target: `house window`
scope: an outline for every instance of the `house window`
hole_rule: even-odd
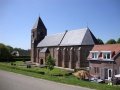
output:
[[[107,59],[105,60],[109,59],[107,60],[111,59],[111,53],[109,52],[104,52],[103,55],[103,59]]]
[[[92,58],[97,58],[97,53],[92,53]]]
[[[99,73],[100,72],[99,67],[94,67],[94,71],[95,73]]]
[[[92,59],[98,59],[99,53],[100,52],[91,52],[91,55]]]
[[[117,74],[117,70],[115,68],[114,72],[115,76]]]

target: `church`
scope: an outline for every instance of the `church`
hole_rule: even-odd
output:
[[[89,65],[87,58],[89,54],[89,51],[91,51],[94,45],[98,43],[97,39],[95,37],[92,33],[89,28],[83,28],[75,30],[70,30],[60,33],[52,35],[47,35],[47,30],[43,22],[40,17],[39,17],[32,29],[31,32],[31,61],[40,65],[45,65],[46,58],[49,54],[50,55],[55,59],[55,65],[58,67],[68,68],[73,69],[77,68],[88,67]]]

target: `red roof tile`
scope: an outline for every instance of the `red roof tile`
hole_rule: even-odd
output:
[[[94,45],[93,49],[90,51],[110,51],[115,52],[115,54],[119,52],[120,50],[120,44],[107,44],[103,45]]]
[[[112,57],[113,57],[120,52],[120,44],[105,44],[103,45],[94,45],[93,49],[90,51],[100,51],[98,52],[105,51],[109,51],[113,52]],[[90,52],[88,58],[89,60],[91,57]],[[99,56],[99,58],[100,58],[100,57]]]

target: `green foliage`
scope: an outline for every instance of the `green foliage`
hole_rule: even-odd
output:
[[[30,50],[26,50],[19,48],[14,48],[8,45],[7,46],[1,43],[0,44],[0,61],[12,61],[10,60],[15,61],[29,61],[30,59]],[[14,51],[18,51],[20,55],[18,58],[18,56],[16,57],[11,55],[11,53]]]
[[[98,44],[104,44],[104,42],[100,39],[98,37],[97,42],[98,40]]]
[[[14,50],[13,47],[12,47],[8,45],[9,46],[6,46],[8,50],[10,53]]]
[[[46,62],[47,67],[50,71],[54,69],[55,61],[51,56],[52,55],[48,55]]]
[[[12,57],[8,49],[5,45],[0,43],[0,61],[7,61],[11,59]]]
[[[118,38],[117,43],[119,43],[120,45],[120,38]]]
[[[13,60],[16,61],[25,61],[23,62],[27,61],[30,61],[30,56],[13,56]]]
[[[15,48],[12,50],[17,51],[20,53],[20,56],[30,56],[30,50],[26,50],[19,48]]]
[[[19,48],[13,48],[13,47],[9,45],[5,46],[5,45],[0,43],[0,45],[4,45],[8,50],[10,54],[11,53],[14,51],[18,51],[21,57],[22,56],[30,56],[30,50],[26,50]]]
[[[116,41],[113,39],[111,39],[107,41],[106,44],[116,44]]]

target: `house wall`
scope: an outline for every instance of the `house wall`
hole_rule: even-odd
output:
[[[95,61],[90,61],[89,65],[90,69],[90,74],[93,76],[98,78],[99,76],[101,79],[105,79],[105,69],[113,69],[113,62],[106,61],[108,62],[104,61],[106,62],[99,61],[95,60],[97,61],[93,60]]]
[[[116,61],[115,69],[117,70],[117,74],[120,74],[120,54],[119,52],[118,56],[115,61]]]
[[[100,63],[99,63],[96,61],[90,61],[89,65],[90,69],[90,73],[93,77],[93,75],[98,77],[99,75],[99,73],[95,73],[94,69],[95,67],[99,67],[100,69]]]
[[[120,73],[120,55],[118,55],[118,56],[115,61],[116,62],[108,61],[103,61],[91,60],[89,63],[90,70],[90,74],[96,77],[100,77],[102,79],[106,79],[107,76],[105,74],[105,69],[112,69],[112,76]],[[96,72],[95,74],[95,68],[99,68],[99,72]]]

